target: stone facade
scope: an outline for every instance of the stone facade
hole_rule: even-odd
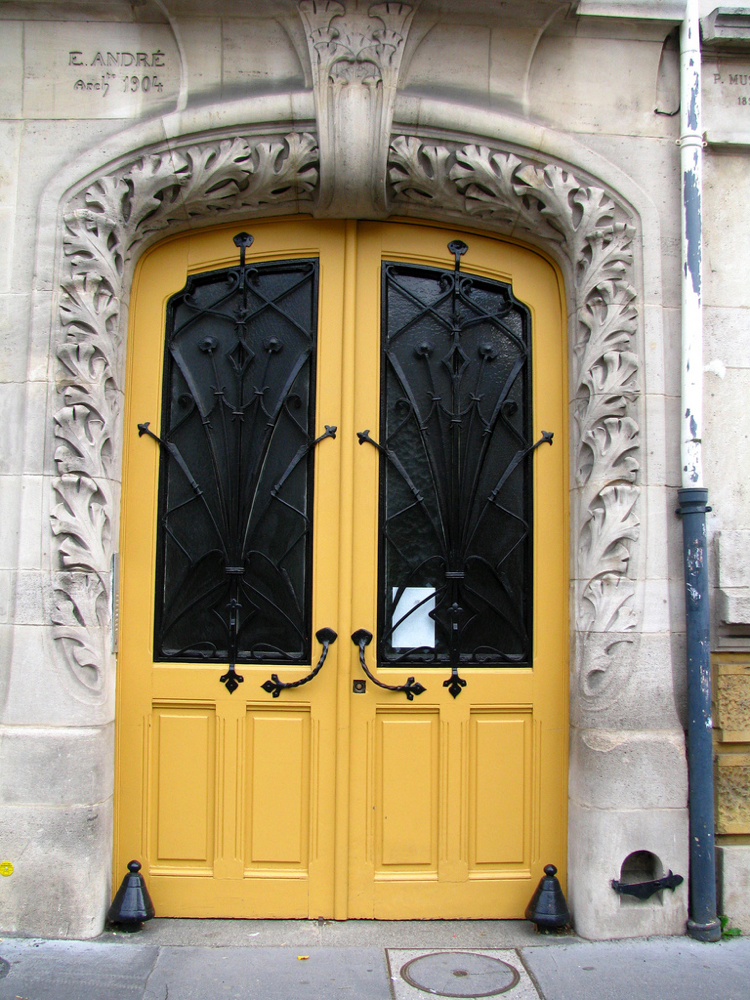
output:
[[[0,853],[15,865],[0,894],[0,926],[11,932],[87,937],[100,931],[110,889],[115,657],[112,651],[112,557],[117,548],[127,308],[133,271],[141,252],[166,235],[224,221],[305,213],[328,218],[404,218],[447,221],[516,238],[548,252],[565,276],[569,320],[571,589],[569,898],[578,932],[589,938],[684,932],[687,885],[657,901],[625,906],[610,886],[629,854],[649,850],[663,868],[688,875],[687,784],[684,748],[684,618],[681,529],[674,512],[679,481],[680,292],[678,57],[674,29],[682,16],[681,3],[415,1],[373,4],[348,0],[260,0],[249,7],[238,0],[46,3],[27,0],[2,4],[0,105],[4,170],[0,175],[0,488],[0,789]],[[737,207],[747,202],[750,95],[746,42],[714,17],[704,58],[706,121],[706,459],[716,557],[715,595],[718,826],[726,871],[750,872],[747,656],[750,646],[750,498],[742,471],[750,466],[747,396],[750,238]],[[749,917],[726,892],[723,905],[736,925]]]

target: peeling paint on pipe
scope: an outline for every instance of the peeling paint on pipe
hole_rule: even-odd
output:
[[[688,0],[685,19],[682,23],[680,35],[681,53],[681,134],[680,138],[682,201],[681,226],[682,248],[681,298],[682,310],[682,393],[681,460],[683,487],[703,487],[701,442],[703,405],[702,394],[703,363],[702,336],[702,160],[703,142],[701,108],[701,61],[699,35],[698,0]]]
[[[702,176],[701,67],[698,0],[687,0],[685,17],[680,28],[681,62],[681,133],[682,239],[681,274],[682,334],[681,443],[682,487],[678,493],[683,524],[683,551],[685,584],[688,715],[687,749],[688,756],[690,845],[690,906],[687,930],[691,937],[704,941],[718,941],[722,934],[716,910],[714,823],[714,800],[708,571],[706,555],[706,519],[708,492],[703,486],[701,441],[703,405],[702,256]]]

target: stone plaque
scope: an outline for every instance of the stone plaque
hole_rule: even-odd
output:
[[[85,119],[141,117],[168,110],[175,102],[179,92],[180,70],[178,51],[170,28],[162,25],[78,22],[31,22],[25,26],[24,48],[23,113],[28,118],[74,118]]]
[[[703,126],[708,143],[721,143],[750,145],[750,55],[703,55]]]

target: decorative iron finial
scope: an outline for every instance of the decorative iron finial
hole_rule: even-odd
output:
[[[461,240],[454,240],[448,243],[448,249],[450,253],[454,254],[455,258],[455,270],[457,273],[460,269],[460,258],[467,252],[468,248],[467,244]]]
[[[250,234],[244,231],[237,234],[233,237],[233,242],[240,250],[240,266],[244,268],[246,250],[254,243],[254,237]]]

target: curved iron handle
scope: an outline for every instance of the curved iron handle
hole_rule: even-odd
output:
[[[367,667],[365,660],[365,646],[369,644],[373,638],[372,633],[365,629],[359,629],[353,633],[351,637],[354,644],[358,645],[360,662],[363,669],[368,678],[378,687],[392,691],[403,691],[411,702],[414,698],[427,690],[421,683],[415,681],[413,676],[408,678],[404,685],[387,685],[376,679]]]
[[[316,638],[323,648],[319,661],[310,674],[299,680],[292,682],[281,682],[276,673],[272,674],[270,679],[261,685],[262,689],[271,694],[274,698],[278,698],[281,690],[300,687],[314,679],[322,668],[326,659],[329,647],[337,638],[337,634],[333,629],[325,627],[316,632]]]

